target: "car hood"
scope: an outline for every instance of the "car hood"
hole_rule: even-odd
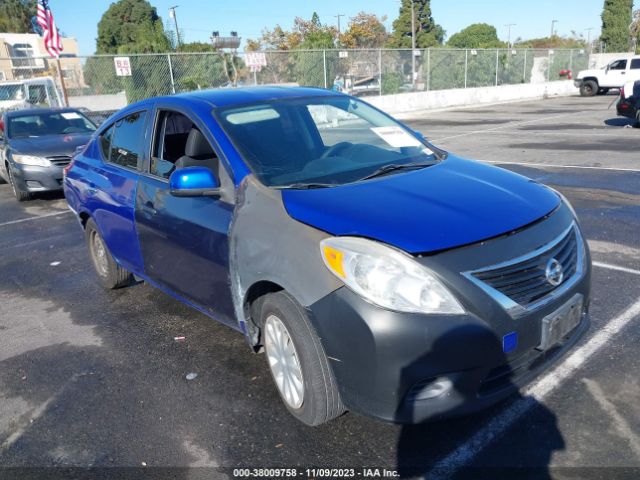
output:
[[[42,156],[46,157],[53,156],[69,156],[73,155],[78,147],[87,144],[90,140],[92,134],[71,134],[67,135],[51,135],[39,137],[11,139],[10,146],[16,153],[28,155]]]
[[[431,167],[337,187],[307,190],[282,190],[283,202],[290,216],[299,221],[334,235],[367,237],[396,247],[413,254],[435,252],[481,241],[513,231],[538,220],[556,209],[561,201],[558,195],[548,188],[534,181],[503,169],[450,156],[447,160]]]
[[[588,70],[584,70],[579,72],[577,77],[575,78],[580,79],[587,77],[598,77],[598,75],[600,75],[604,73],[604,69],[590,69]]]

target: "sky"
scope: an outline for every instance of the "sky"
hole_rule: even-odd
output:
[[[169,20],[168,9],[174,5],[180,5],[176,10],[180,30],[187,41],[207,41],[212,31],[217,30],[224,36],[234,29],[244,39],[259,37],[262,30],[278,24],[288,30],[297,15],[309,19],[314,11],[318,13],[322,23],[337,25],[336,15],[341,14],[341,26],[344,31],[349,18],[361,11],[387,16],[386,25],[390,31],[393,20],[397,17],[400,4],[400,0],[305,0],[283,0],[268,2],[264,0],[150,0],[165,23]],[[603,0],[432,0],[431,4],[434,20],[445,28],[448,37],[473,23],[488,23],[495,26],[501,39],[507,41],[508,30],[506,24],[517,24],[511,27],[511,40],[544,37],[550,34],[552,20],[557,20],[556,33],[565,36],[574,31],[587,37],[587,29],[592,27],[591,38],[597,37],[600,31]],[[98,22],[113,0],[50,0],[50,6],[54,13],[58,26],[66,35],[77,38],[82,56],[94,53]],[[640,0],[636,0],[634,9],[640,8]]]

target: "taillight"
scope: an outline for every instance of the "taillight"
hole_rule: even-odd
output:
[[[624,86],[620,88],[620,96],[623,98],[625,98],[625,93]]]

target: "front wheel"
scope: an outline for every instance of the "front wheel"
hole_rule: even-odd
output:
[[[86,226],[85,233],[91,259],[96,272],[103,286],[108,289],[115,289],[125,287],[129,285],[133,282],[133,275],[121,267],[116,263],[109,251],[93,220],[89,219]]]
[[[11,167],[7,167],[8,174],[9,178],[9,183],[11,184],[14,195],[18,201],[18,202],[22,202],[27,201],[31,199],[31,194],[22,190],[18,187],[11,171]]]
[[[335,379],[320,341],[312,326],[304,309],[287,292],[279,292],[266,295],[262,304],[261,315],[262,333],[266,356],[272,376],[282,399],[290,413],[299,420],[310,426],[316,426],[325,423],[342,414],[345,410],[341,400]]]
[[[580,88],[580,92],[581,96],[586,97],[590,97],[596,95],[598,91],[598,83],[593,80],[588,80],[583,82]]]

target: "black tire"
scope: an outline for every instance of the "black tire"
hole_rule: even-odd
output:
[[[14,195],[18,202],[22,202],[27,201],[31,199],[31,195],[29,192],[25,192],[19,189],[15,182],[13,175],[12,175],[10,167],[7,167],[8,174],[9,178],[9,183],[11,184]]]
[[[279,387],[277,387],[284,404],[292,415],[305,424],[311,426],[316,426],[327,422],[339,416],[346,411],[341,401],[336,381],[321,343],[305,311],[292,296],[283,291],[275,293],[268,294],[263,297],[260,319],[263,330],[263,341],[265,345],[265,354],[274,382],[277,386],[277,381],[269,360],[269,343],[265,329],[268,318],[274,316],[280,320],[285,327],[295,348],[303,380],[303,391],[302,404],[298,409],[290,406]]]
[[[133,275],[129,272],[118,265],[112,257],[93,220],[88,219],[85,229],[85,235],[92,263],[100,281],[104,288],[109,289],[116,289],[128,286],[133,283]]]
[[[598,85],[596,81],[592,80],[586,80],[588,81],[583,81],[580,88],[580,92],[581,96],[585,97],[589,97],[597,95],[598,90]]]

